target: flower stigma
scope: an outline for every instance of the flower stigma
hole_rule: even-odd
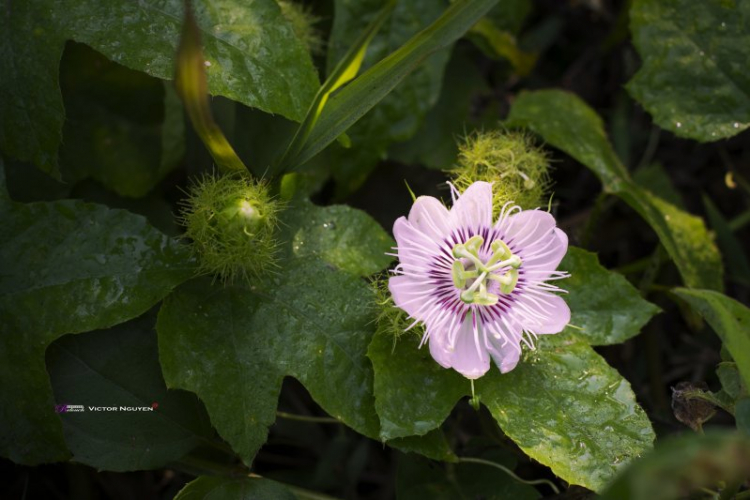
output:
[[[460,298],[464,303],[488,306],[497,304],[500,296],[489,291],[492,287],[492,281],[499,283],[498,291],[506,295],[511,293],[516,287],[519,275],[518,270],[522,263],[520,257],[514,254],[506,244],[500,239],[494,240],[490,246],[492,253],[485,263],[479,255],[485,240],[479,235],[474,235],[466,243],[453,245],[452,254],[455,259],[452,266],[452,277],[454,285],[461,291]]]

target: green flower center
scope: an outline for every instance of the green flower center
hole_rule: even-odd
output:
[[[484,263],[478,254],[485,240],[477,234],[464,243],[456,244],[451,251],[455,259],[452,268],[452,278],[455,286],[462,291],[460,295],[461,300],[466,303],[488,306],[496,304],[500,300],[498,296],[488,291],[489,280],[498,281],[501,294],[510,294],[516,287],[519,276],[518,270],[522,262],[518,255],[514,255],[507,245],[501,240],[495,240],[491,244],[492,255]],[[504,274],[497,272],[502,269],[510,267]]]

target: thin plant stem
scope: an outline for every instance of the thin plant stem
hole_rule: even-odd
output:
[[[282,483],[286,489],[290,490],[295,496],[301,500],[340,500],[337,498],[321,493],[284,483]],[[251,473],[247,476],[254,479],[263,479],[263,476],[255,473]]]
[[[499,469],[518,482],[529,485],[545,484],[551,488],[556,495],[560,494],[559,488],[551,481],[546,479],[526,480],[521,478],[508,468],[500,464],[487,460],[471,457],[459,457],[459,463],[475,463],[490,466]]]
[[[330,417],[314,417],[310,416],[298,415],[280,411],[276,411],[276,415],[281,418],[292,420],[312,423],[331,424],[341,424],[340,420]]]

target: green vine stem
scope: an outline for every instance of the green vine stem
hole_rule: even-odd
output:
[[[523,484],[532,485],[545,484],[551,488],[556,495],[560,494],[559,488],[551,481],[546,479],[526,480],[521,478],[508,468],[500,464],[491,461],[478,458],[468,457],[459,457],[459,463],[472,463],[490,466],[498,469],[502,471],[513,479]]]

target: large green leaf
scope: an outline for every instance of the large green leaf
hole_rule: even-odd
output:
[[[277,276],[263,285],[251,288],[210,286],[208,280],[195,280],[183,286],[166,300],[158,318],[159,350],[167,386],[194,391],[205,403],[215,427],[247,464],[251,463],[254,455],[265,440],[268,427],[274,422],[279,390],[284,376],[293,376],[302,382],[316,401],[330,414],[365,435],[378,436],[378,422],[373,408],[372,389],[372,371],[365,354],[371,336],[374,311],[372,292],[361,279],[338,271],[316,258],[287,260]]]
[[[364,276],[368,276],[384,269],[393,259],[385,253],[390,252],[395,243],[376,221],[364,212],[344,205],[337,205],[322,207],[314,205],[308,201],[300,201],[285,211],[281,217],[281,238],[285,243],[284,247],[297,257],[315,256],[348,272]]]
[[[703,316],[720,337],[732,356],[744,381],[745,387],[750,387],[750,309],[732,298],[717,292],[707,290],[683,289],[674,289],[674,293],[686,301]]]
[[[490,372],[475,382],[476,392],[506,434],[531,457],[548,466],[563,480],[598,490],[626,463],[651,447],[654,436],[649,420],[636,401],[629,384],[588,345],[573,335],[560,334],[541,338],[535,352],[528,352],[512,372],[502,375],[494,365]],[[431,357],[427,348],[417,349],[418,339],[407,334],[398,341],[380,332],[373,338],[368,354],[374,365],[376,408],[382,424],[381,436],[385,438],[398,435],[421,434],[439,425],[448,415],[458,399],[471,394],[469,381],[454,371],[441,368]]]
[[[406,140],[418,130],[426,113],[435,103],[440,93],[442,79],[449,54],[448,50],[441,50],[416,67],[398,86],[359,121],[346,132],[352,143],[351,148],[335,148],[333,152],[334,177],[340,184],[340,192],[350,192],[360,185],[375,166],[386,154],[387,148],[392,142]],[[363,66],[370,67],[387,56],[409,40],[412,36],[435,20],[450,3],[446,0],[406,0],[399,2],[385,24],[371,42]],[[332,69],[346,50],[382,7],[382,0],[353,1],[349,0],[336,0],[336,13],[329,43],[328,66]]]
[[[207,64],[209,90],[211,94],[224,96],[270,113],[278,113],[295,120],[301,120],[318,86],[318,81],[308,51],[295,35],[291,25],[274,0],[256,0],[251,3],[235,0],[199,0],[192,3],[201,33]],[[53,4],[56,24],[66,25],[65,32],[68,37],[88,44],[118,63],[163,79],[170,79],[174,72],[174,59],[183,19],[183,0],[147,1],[106,0],[77,2],[69,6]]]
[[[186,250],[150,226],[144,218],[127,212],[75,201],[62,201],[53,203],[11,204],[0,207],[3,223],[0,229],[0,376],[5,384],[0,396],[0,425],[9,430],[0,437],[0,453],[18,463],[33,464],[64,459],[67,455],[60,422],[53,410],[52,392],[44,364],[44,350],[55,339],[67,333],[77,333],[109,327],[140,315],[151,307],[194,272]]]
[[[5,1],[0,8],[0,150],[7,155],[19,160],[32,162],[47,173],[59,177],[57,166],[57,150],[61,140],[64,112],[58,81],[58,67],[63,51],[63,40],[53,26],[50,14],[42,3],[23,0]]]
[[[607,488],[602,494],[602,500],[625,500],[645,498],[656,500],[670,500],[680,498],[706,497],[704,488],[725,488],[740,484],[750,476],[750,440],[740,433],[713,430],[705,434],[688,434],[666,440],[650,453],[626,468]],[[734,498],[734,494],[727,495],[720,498]]]
[[[166,101],[166,86],[157,79],[114,63],[84,45],[71,43],[67,45],[61,68],[61,82],[68,119],[64,126],[64,140],[60,150],[60,166],[64,181],[73,184],[80,180],[91,177],[121,196],[138,197],[146,195],[176,164],[184,148],[184,129],[180,102]]]
[[[159,78],[170,79],[174,72],[174,62],[183,16],[183,1],[86,0],[68,3],[43,0],[32,2],[14,0],[5,3],[0,14],[0,127],[0,148],[12,157],[33,162],[49,173],[56,173],[56,159],[64,113],[57,81],[58,66],[66,38],[88,44],[115,62]],[[197,0],[193,4],[204,44],[210,92],[295,120],[301,120],[318,87],[318,80],[308,52],[273,0],[255,0],[252,4],[238,0]]]
[[[332,96],[299,154],[289,162],[294,165],[302,165],[341,135],[386,96],[410,73],[422,64],[430,55],[450,45],[461,36],[497,2],[497,0],[466,0],[453,3],[436,21],[413,37],[397,50],[376,64]]]
[[[559,285],[568,292],[564,297],[571,310],[571,318],[570,323],[576,327],[574,333],[592,345],[604,345],[620,343],[638,334],[649,319],[660,311],[658,307],[643,299],[638,291],[621,275],[606,269],[600,265],[595,254],[575,247],[570,247],[559,268],[570,273],[571,277],[560,282]],[[570,328],[565,332],[571,332]]]
[[[628,85],[628,90],[653,116],[657,124],[677,135],[703,141],[713,141],[735,135],[750,126],[750,80],[744,62],[750,58],[750,3],[745,0],[730,1],[722,0],[635,0],[630,10],[631,28],[634,43],[643,61],[642,67]]]
[[[187,484],[176,496],[174,500],[297,500],[298,497],[283,485],[269,479],[252,477],[248,478],[233,478],[201,476]]]
[[[642,216],[651,226],[674,261],[687,286],[721,290],[723,286],[721,258],[715,245],[702,220],[679,209],[634,182],[616,155],[609,142],[600,117],[578,97],[570,93],[557,90],[523,92],[512,106],[507,122],[513,126],[526,126],[543,137],[549,144],[562,150],[593,171],[601,180],[606,191],[618,195]]]
[[[154,329],[155,315],[148,314],[140,318],[117,326],[111,329],[63,337],[51,344],[47,352],[47,363],[56,403],[83,405],[86,411],[61,413],[65,441],[73,455],[72,460],[100,469],[118,471],[141,470],[161,467],[180,458],[201,443],[211,445],[212,430],[205,410],[193,394],[180,391],[168,391],[163,380],[158,360],[157,343]],[[111,407],[114,411],[91,410],[91,408]],[[138,411],[125,411],[121,407],[142,408]]]

